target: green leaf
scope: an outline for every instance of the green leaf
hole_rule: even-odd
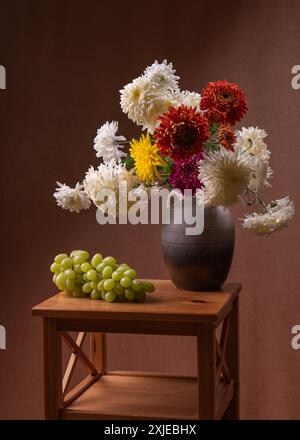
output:
[[[171,172],[171,170],[173,163],[172,159],[169,157],[164,157],[164,160],[166,164],[164,164],[166,165],[158,168],[162,171],[162,174],[170,174]]]
[[[134,169],[135,164],[134,159],[128,154],[126,157],[122,158],[123,163],[124,163],[126,168],[128,171],[132,169],[133,167]]]
[[[204,142],[205,150],[207,153],[211,152],[215,152],[219,151],[220,147],[218,142],[213,142],[209,140],[210,141]]]

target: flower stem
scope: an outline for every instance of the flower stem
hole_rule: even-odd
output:
[[[263,208],[266,214],[268,211],[267,212],[267,208],[260,195],[259,194],[248,187],[247,186],[247,191],[251,193],[251,194],[255,196],[255,199],[260,203]]]
[[[116,141],[117,144],[121,145],[130,144],[131,141],[127,140],[123,141]]]

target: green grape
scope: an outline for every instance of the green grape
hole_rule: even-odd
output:
[[[93,289],[90,282],[85,282],[87,283],[83,284],[82,289],[84,293],[91,293]]]
[[[117,295],[112,291],[108,291],[105,296],[105,301],[109,303],[114,302],[116,298]]]
[[[106,279],[104,282],[103,286],[105,290],[109,291],[114,289],[115,285],[115,282],[111,279]]]
[[[90,256],[89,252],[85,251],[79,251],[81,252],[77,254],[81,256],[86,260],[88,260]]]
[[[53,262],[55,263],[52,263],[50,267],[50,271],[53,273],[59,273],[60,271],[60,264]]]
[[[93,289],[97,289],[98,285],[99,284],[101,280],[98,278],[94,279],[96,280],[90,281],[90,282]]]
[[[92,269],[88,271],[86,275],[87,275],[88,280],[92,281],[96,279],[97,277],[97,272],[93,269]]]
[[[133,279],[135,280],[132,280],[132,287],[136,292],[141,291],[143,290],[143,286],[141,281],[137,279]]]
[[[80,275],[82,271],[81,270],[81,264],[75,264],[73,268],[73,269],[76,273],[80,273]]]
[[[73,259],[68,257],[67,257],[63,259],[61,263],[61,267],[64,271],[65,270],[72,267],[73,265]]]
[[[80,265],[86,261],[86,259],[84,255],[77,255],[73,257],[73,261],[74,265],[76,264],[80,264]]]
[[[124,272],[129,269],[131,268],[126,264],[122,263],[117,269],[117,271],[119,271],[123,273]]]
[[[116,270],[112,273],[111,278],[115,281],[120,281],[120,279],[121,279],[123,275],[121,271]]]
[[[91,293],[90,295],[91,299],[98,300],[101,298],[101,294],[98,290],[94,289]]]
[[[108,266],[107,266],[103,269],[102,273],[102,277],[105,279],[107,279],[111,277],[113,271],[112,267]]]
[[[114,289],[113,289],[116,294],[119,295],[123,295],[124,293],[124,287],[123,287],[117,282],[116,281],[115,285]]]
[[[79,255],[81,251],[79,250],[73,250],[72,252],[71,250],[70,257],[73,258],[78,255],[79,252]]]
[[[70,256],[74,258],[75,257],[80,256],[83,260],[84,261],[88,259],[90,255],[89,254],[87,251],[81,250],[73,250],[70,255]]]
[[[65,288],[66,277],[65,277],[64,273],[59,273],[56,278],[56,284],[57,286],[60,290],[64,290]]]
[[[102,255],[98,253],[94,255],[91,261],[92,266],[95,268],[102,262]]]
[[[81,297],[85,297],[90,296],[90,292],[84,292],[82,289],[81,293]]]
[[[117,262],[117,261],[114,257],[110,256],[107,257],[106,256],[103,260],[103,263],[107,263],[105,264],[112,266],[116,264]]]
[[[131,288],[126,288],[125,291],[125,297],[126,297],[128,301],[133,301],[135,298],[135,291]]]
[[[124,271],[123,275],[128,277],[132,280],[137,277],[135,276],[137,275],[135,270],[130,268],[130,269],[125,270],[125,273]]]
[[[54,262],[60,264],[67,256],[68,258],[68,255],[64,253],[63,253],[56,255],[56,257],[54,258]]]
[[[147,292],[153,292],[155,290],[155,286],[151,282],[147,281],[142,281],[142,285],[144,290]]]
[[[73,290],[75,283],[74,284],[74,279],[67,278],[65,282],[65,289],[71,291]]]
[[[82,264],[81,265],[81,271],[85,273],[87,273],[90,269],[91,271],[92,267],[90,263],[86,262]]]
[[[121,286],[126,287],[124,288],[130,287],[132,282],[130,278],[126,277],[122,277],[120,281]]]
[[[145,300],[145,292],[142,290],[138,291],[137,290],[135,297],[136,301],[139,302],[144,302]]]
[[[75,279],[74,279],[76,283],[80,284],[80,282],[81,284],[83,280],[83,276],[80,274],[76,274]]]
[[[75,270],[70,269],[66,269],[64,272],[64,273],[66,277],[66,278],[70,279],[74,279],[76,275],[74,271]]]
[[[100,291],[104,290],[104,286],[105,280],[102,279],[97,285],[97,289]]]
[[[89,295],[93,299],[102,299],[109,303],[116,301],[121,302],[134,301],[141,302],[145,301],[146,296],[145,292],[152,292],[156,289],[152,282],[136,280],[137,272],[126,263],[118,264],[116,259],[111,256],[103,258],[100,253],[94,254],[89,263],[90,254],[86,251],[80,250],[75,250],[71,252],[70,257],[64,253],[58,254],[51,265],[49,270],[54,274],[52,280],[60,290],[65,290],[66,293],[75,297],[79,297]]]
[[[102,262],[103,263],[98,264],[96,268],[96,269],[98,273],[102,273],[103,269],[107,266],[106,264]]]
[[[79,284],[75,284],[74,289],[73,287],[72,295],[75,297],[81,297],[82,291],[81,286]]]

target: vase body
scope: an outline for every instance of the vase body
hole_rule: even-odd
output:
[[[161,236],[162,248],[166,267],[172,281],[177,288],[186,290],[203,291],[220,290],[228,275],[231,265],[234,250],[235,234],[235,228],[234,221],[229,210],[222,206],[216,207],[204,207],[204,228],[202,233],[198,235],[186,235],[185,231],[187,226],[185,223],[179,224],[174,224],[174,215],[171,210],[170,223],[162,225]]]

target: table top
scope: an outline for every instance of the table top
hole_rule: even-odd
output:
[[[230,310],[233,302],[241,289],[241,284],[235,283],[225,284],[219,292],[200,292],[181,290],[177,289],[170,280],[151,280],[157,289],[152,293],[147,293],[147,300],[143,303],[109,303],[99,300],[93,300],[89,298],[75,298],[62,292],[52,296],[33,308],[33,314],[44,317],[61,318],[85,318],[119,320],[157,320],[180,321],[221,321]]]

